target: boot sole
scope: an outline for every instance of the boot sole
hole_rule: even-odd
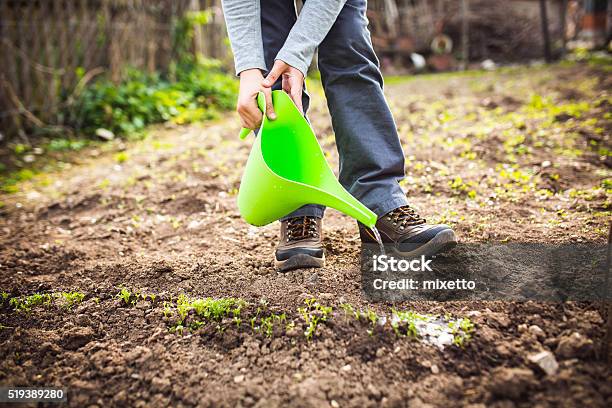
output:
[[[275,259],[275,266],[279,271],[283,272],[295,269],[310,268],[320,268],[325,266],[325,255],[321,258],[315,257],[305,254],[298,254],[293,256],[286,260],[279,261]]]
[[[417,258],[423,256],[428,257],[432,257],[438,254],[443,253],[448,251],[457,245],[457,240],[454,231],[449,229],[440,232],[429,241],[416,249],[412,251],[404,252],[399,251],[395,246],[391,251],[402,257],[409,258]]]

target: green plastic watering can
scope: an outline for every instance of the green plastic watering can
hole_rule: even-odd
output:
[[[273,104],[277,117],[274,121],[267,119],[265,112],[265,100],[262,92],[258,96],[258,107],[264,112],[262,125],[255,140],[243,174],[238,195],[238,205],[240,213],[247,222],[256,226],[263,226],[279,219],[306,204],[318,204],[333,208],[354,218],[370,228],[376,224],[377,216],[345,190],[338,181],[326,160],[322,150],[311,127],[290,98],[284,91],[272,91]],[[239,136],[243,139],[251,132],[243,128]]]

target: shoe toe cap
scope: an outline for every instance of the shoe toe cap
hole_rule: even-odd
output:
[[[277,249],[275,256],[277,261],[283,261],[288,259],[296,255],[308,255],[312,257],[318,258],[322,258],[324,254],[323,248],[318,248],[296,247],[298,248]]]

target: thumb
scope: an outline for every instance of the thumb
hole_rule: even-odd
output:
[[[268,74],[262,83],[263,87],[272,87],[273,85],[283,73],[285,71],[286,65],[282,60],[276,60],[271,71]]]

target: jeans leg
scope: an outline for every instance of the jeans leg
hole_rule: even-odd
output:
[[[272,68],[275,59],[297,19],[297,15],[295,7],[295,2],[291,0],[261,0],[261,13],[262,35],[264,50],[264,57],[268,71]],[[325,207],[318,205],[311,204],[301,207],[280,220],[298,216],[314,216],[319,218],[323,217]],[[309,107],[309,96],[304,85],[304,91],[302,97],[302,102],[305,115]],[[273,90],[282,90],[282,81],[280,78],[272,87]]]
[[[331,117],[340,159],[339,181],[348,191],[379,216],[407,203],[407,198],[398,183],[405,175],[404,166],[404,156],[395,123],[383,93],[383,79],[379,69],[379,63],[373,49],[367,25],[366,10],[366,0],[348,0],[328,34],[320,46],[318,63]]]

